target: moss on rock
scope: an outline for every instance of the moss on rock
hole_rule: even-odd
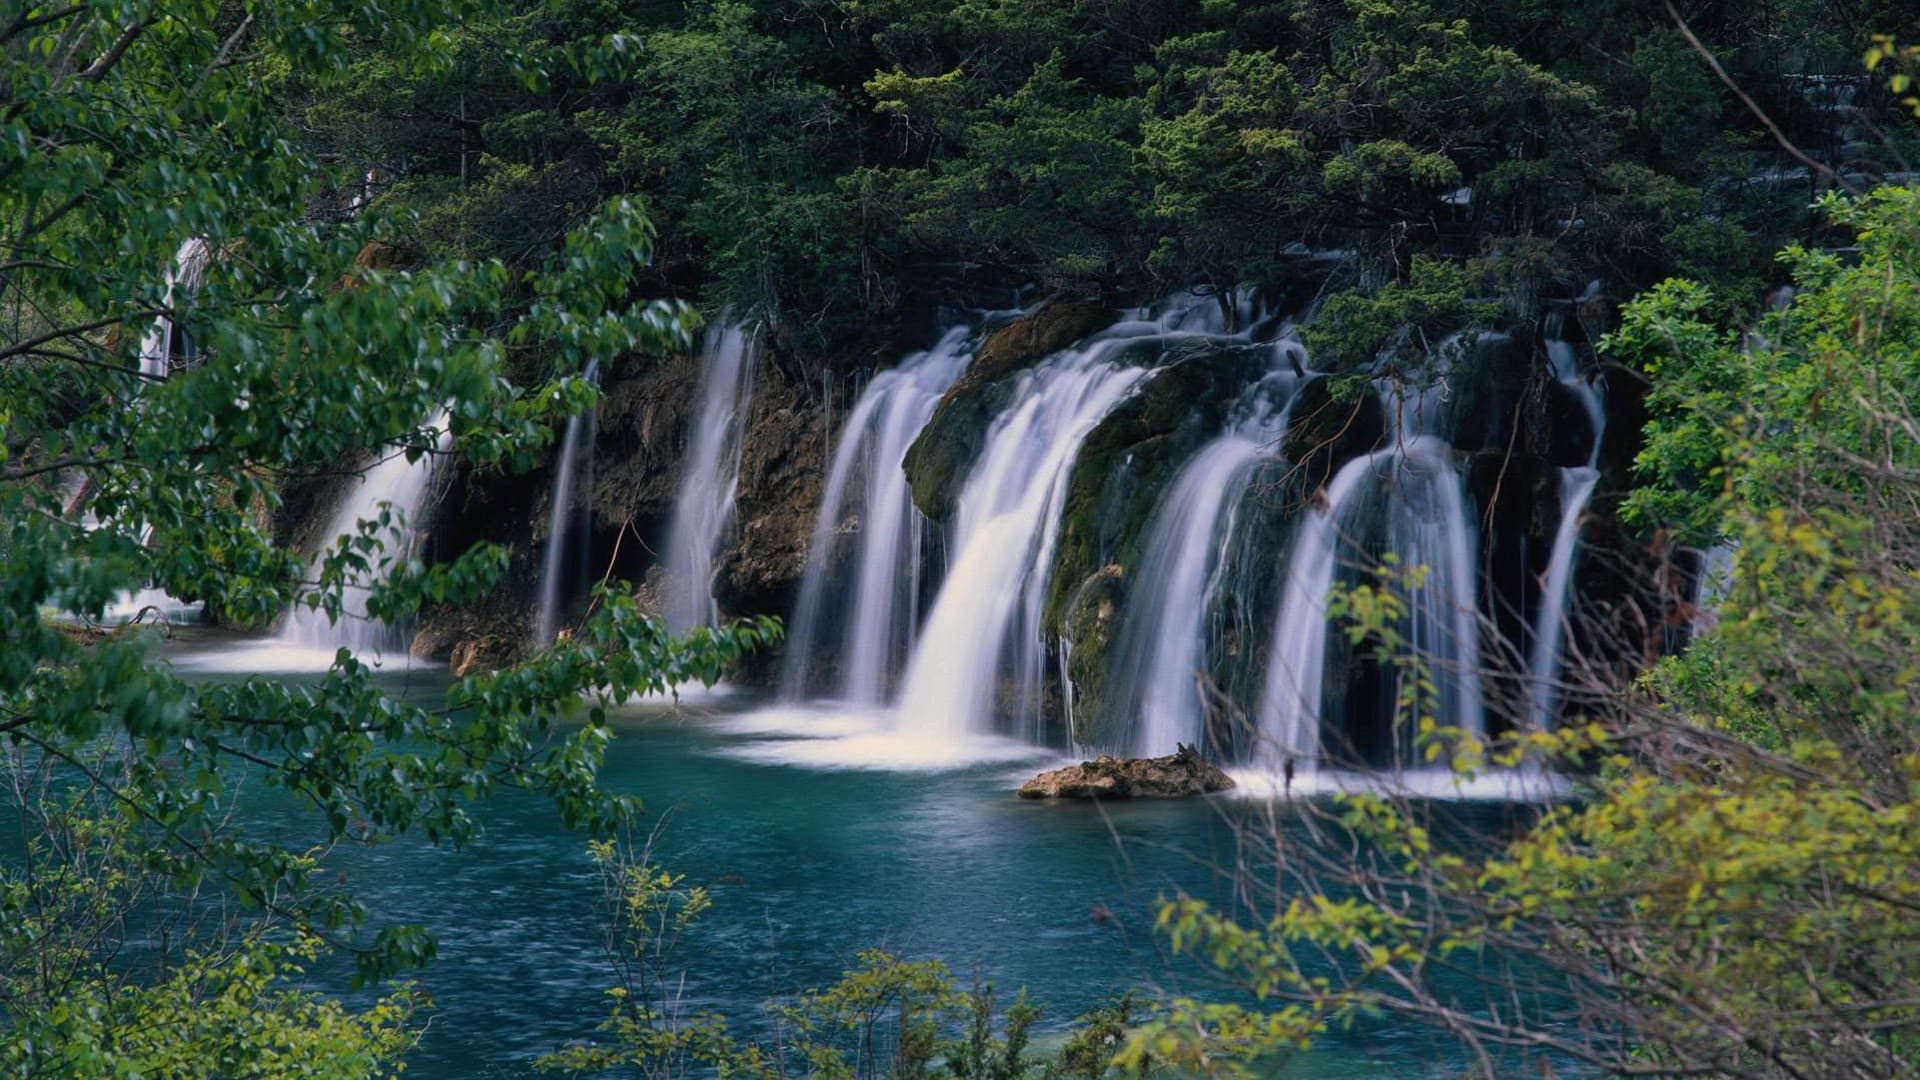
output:
[[[930,420],[907,453],[904,464],[915,504],[925,515],[938,521],[949,518],[971,466],[982,450],[988,427],[1011,399],[1016,374],[1037,361],[1113,324],[1120,313],[1105,305],[1080,300],[1050,303],[994,332],[979,348],[971,365],[942,398]]]
[[[1108,745],[1106,687],[1117,623],[1145,535],[1167,486],[1198,449],[1223,429],[1227,414],[1245,388],[1269,369],[1272,351],[1266,347],[1207,343],[1175,358],[1104,419],[1084,441],[1069,481],[1043,619],[1047,633],[1063,635],[1073,644],[1068,669],[1074,681],[1077,735],[1083,745]]]

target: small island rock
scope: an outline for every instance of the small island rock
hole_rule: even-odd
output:
[[[1105,754],[1091,761],[1043,772],[1021,786],[1017,794],[1024,799],[1061,798],[1176,798],[1209,794],[1234,788],[1235,782],[1224,772],[1207,761],[1194,748],[1180,744],[1175,754],[1163,757],[1119,759]]]

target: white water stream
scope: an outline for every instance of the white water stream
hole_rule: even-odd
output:
[[[428,498],[438,459],[451,449],[452,437],[445,408],[430,419],[427,427],[436,433],[435,451],[410,462],[404,452],[390,451],[369,469],[351,480],[349,489],[326,528],[323,553],[333,551],[341,538],[362,537],[364,523],[379,523],[370,536],[378,547],[361,550],[369,568],[344,588],[339,620],[331,620],[324,611],[297,602],[288,613],[278,640],[285,645],[323,649],[345,647],[357,652],[381,654],[404,653],[407,646],[405,628],[380,622],[368,614],[367,601],[373,587],[388,577],[392,569],[413,557],[412,547],[429,509]]]
[[[716,324],[708,333],[699,359],[704,371],[701,405],[687,450],[674,516],[661,557],[668,572],[665,616],[668,626],[676,632],[717,623],[719,610],[711,594],[715,554],[724,533],[732,522],[745,423],[750,408],[756,346],[749,329],[737,324]]]
[[[809,546],[809,559],[787,641],[787,661],[782,683],[783,697],[797,701],[824,689],[828,696],[860,706],[880,706],[915,642],[926,520],[913,505],[902,461],[942,396],[972,358],[972,341],[966,327],[955,327],[931,349],[909,355],[898,366],[875,375],[856,402],[837,443]],[[816,653],[833,645],[838,678],[818,678]],[[843,603],[829,606],[830,595]]]

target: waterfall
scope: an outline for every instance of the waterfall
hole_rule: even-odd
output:
[[[1222,434],[1204,446],[1170,483],[1149,524],[1140,560],[1135,568],[1111,669],[1110,696],[1134,735],[1128,752],[1138,757],[1171,754],[1181,744],[1199,746],[1203,742],[1205,705],[1195,674],[1206,666],[1206,617],[1218,598],[1240,506],[1258,465],[1269,458],[1285,426],[1298,375],[1278,370],[1252,387]],[[1287,340],[1276,353],[1297,361],[1297,344]]]
[[[202,238],[188,238],[179,248],[164,280],[163,306],[170,310],[175,306],[177,292],[181,290],[190,293],[200,287],[211,251]],[[169,373],[170,358],[176,347],[174,319],[164,315],[158,317],[143,337],[140,347],[139,370],[149,380],[165,379]],[[178,343],[184,352],[188,343],[183,340]]]
[[[1130,341],[1111,330],[1020,375],[1010,400],[1014,403],[990,424],[983,451],[963,487],[951,550],[957,552],[908,665],[899,702],[900,729],[925,738],[948,741],[989,731],[993,700],[1003,672],[1013,677],[1015,698],[1025,705],[1037,697],[1045,653],[1039,622],[1070,471],[1083,439],[1146,375],[1141,368],[1120,366],[1108,359]],[[1023,733],[1038,742],[1031,723]]]
[[[756,346],[748,330],[739,324],[721,324],[709,329],[701,353],[704,387],[701,408],[687,453],[673,518],[662,557],[668,573],[665,619],[674,632],[718,623],[718,610],[711,593],[716,548],[732,519],[745,422],[750,407]]]
[[[1338,632],[1327,614],[1328,597],[1343,559],[1354,560],[1364,552],[1355,512],[1369,495],[1386,500],[1384,548],[1412,573],[1406,597],[1408,647],[1426,664],[1440,693],[1441,722],[1472,732],[1485,731],[1473,565],[1475,538],[1448,443],[1431,434],[1402,435],[1396,444],[1352,460],[1337,472],[1299,529],[1290,551],[1257,718],[1268,761],[1312,767],[1321,756],[1320,716],[1324,698],[1328,634]]]
[[[1606,421],[1603,402],[1591,375],[1581,371],[1574,345],[1562,335],[1565,312],[1555,312],[1544,341],[1551,375],[1578,398],[1589,420],[1592,436],[1587,465],[1559,470],[1560,516],[1530,637],[1527,721],[1537,730],[1543,730],[1552,723],[1557,702],[1560,665],[1572,574],[1581,523],[1599,479],[1598,459]]]
[[[966,326],[950,329],[932,349],[912,354],[868,383],[847,419],[832,458],[788,641],[782,688],[784,697],[795,701],[817,690],[813,658],[823,645],[836,644],[839,669],[832,695],[867,707],[881,704],[914,640],[925,519],[913,505],[903,466],[905,455],[942,396],[971,360],[971,338]],[[836,580],[845,570],[851,572],[851,584]]]
[[[160,381],[170,376],[171,356],[177,350],[190,356],[191,344],[182,333],[176,343],[176,328],[173,318],[163,315],[156,318],[143,336],[139,348],[139,371],[145,381]],[[116,622],[139,619],[151,608],[168,621],[196,614],[204,605],[184,603],[161,589],[150,586],[121,593],[103,612],[104,619]],[[210,248],[202,238],[190,238],[181,244],[164,277],[163,306],[172,310],[180,293],[190,294],[201,286],[210,256]],[[143,524],[139,531],[139,542],[143,547],[148,544],[152,530],[151,524]],[[99,523],[89,521],[90,529]]]
[[[534,644],[543,646],[553,641],[562,600],[569,534],[575,517],[572,511],[572,499],[577,463],[584,448],[586,468],[591,474],[597,407],[568,417],[562,439],[552,496],[552,511],[540,582],[540,594],[534,633]],[[598,384],[599,363],[596,359],[589,362],[584,376],[590,384]]]
[[[1221,558],[1224,539],[1232,535],[1233,516],[1254,468],[1267,451],[1265,445],[1237,432],[1218,437],[1201,450],[1174,480],[1169,495],[1157,508],[1139,564],[1131,575],[1137,583],[1128,600],[1112,678],[1112,699],[1133,714],[1134,756],[1171,754],[1178,744],[1199,745],[1203,726],[1203,704],[1195,683],[1195,672],[1203,665],[1205,615],[1215,594],[1209,586]]]
[[[1382,453],[1355,458],[1336,473],[1295,537],[1285,565],[1286,582],[1276,623],[1256,720],[1265,745],[1260,750],[1275,761],[1312,763],[1319,755],[1319,714],[1324,678],[1326,636],[1330,629],[1326,603],[1333,581],[1339,537],[1338,523],[1352,496],[1375,467]]]
[[[452,448],[448,411],[442,407],[427,425],[438,433],[435,451],[410,462],[403,452],[392,452],[353,480],[354,485],[326,527],[327,548],[330,552],[341,537],[359,537],[361,522],[379,521],[384,513],[391,513],[393,529],[374,534],[383,548],[366,556],[370,573],[346,586],[339,620],[331,623],[326,613],[297,602],[291,609],[279,636],[282,643],[327,648],[346,647],[357,652],[405,652],[404,630],[375,621],[367,612],[367,599],[372,587],[387,576],[391,568],[410,557],[410,551],[427,508],[429,490],[437,459]]]

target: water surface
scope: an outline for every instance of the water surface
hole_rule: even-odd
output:
[[[1006,991],[1023,985],[1047,1007],[1043,1025],[1054,1030],[1131,986],[1154,992],[1221,992],[1199,968],[1169,961],[1150,927],[1154,900],[1177,891],[1229,904],[1236,821],[1264,805],[1248,798],[1102,804],[1025,802],[1012,794],[1019,780],[1050,761],[1009,743],[982,742],[952,767],[934,768],[873,733],[871,716],[770,707],[753,695],[719,693],[620,709],[603,776],[606,786],[644,798],[660,863],[712,888],[715,906],[682,945],[690,1008],[723,1011],[743,1035],[766,1032],[765,1001],[833,982],[863,948],[882,945],[914,959],[940,957],[965,981],[977,973]],[[408,1071],[422,1080],[530,1076],[533,1057],[594,1033],[612,979],[601,944],[598,883],[581,834],[567,831],[539,798],[513,791],[478,808],[485,835],[467,851],[445,852],[411,840],[335,853],[334,862],[381,921],[422,923],[439,938],[439,959],[417,977],[437,1005]],[[1375,1020],[1329,1039],[1284,1072],[1303,1077],[1458,1076],[1466,1060],[1421,1029]],[[283,653],[201,645],[175,649],[178,667],[232,671],[289,660]],[[399,660],[381,677],[402,692],[438,696],[445,673]],[[279,802],[262,823],[294,840],[317,827],[298,807]],[[794,739],[808,729],[837,739]]]

